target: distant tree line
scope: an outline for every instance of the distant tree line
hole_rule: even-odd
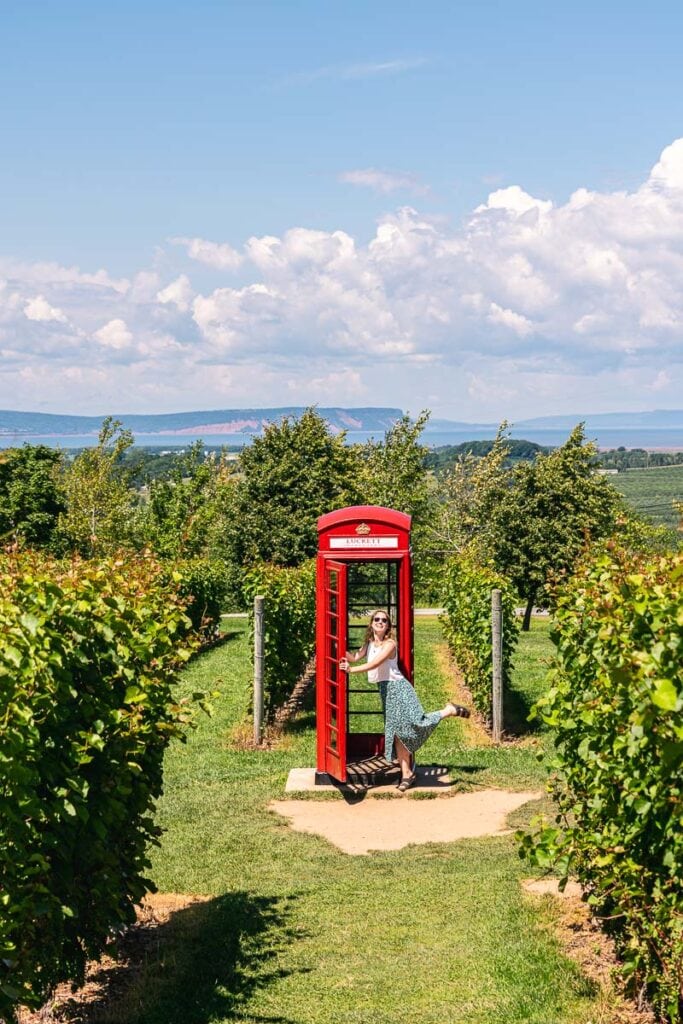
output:
[[[683,464],[683,452],[651,452],[641,448],[627,449],[623,447],[602,451],[595,450],[593,457],[594,464],[602,468],[611,468],[620,470],[675,466]],[[462,456],[469,455],[484,457],[490,453],[495,443],[495,439],[467,441],[457,445],[440,446],[429,451],[425,458],[425,464],[428,469],[439,472],[451,466]],[[527,440],[507,438],[506,443],[507,450],[506,465],[513,465],[518,462],[534,460],[539,454],[547,455],[553,449]]]
[[[260,564],[297,567],[316,553],[316,518],[334,508],[355,504],[377,504],[395,508],[412,515],[417,594],[427,600],[438,599],[446,560],[462,551],[478,558],[511,579],[529,612],[534,602],[548,601],[548,582],[559,573],[568,573],[585,546],[628,526],[643,544],[662,544],[664,538],[638,520],[608,481],[594,472],[598,454],[579,425],[564,445],[551,450],[527,441],[510,440],[504,424],[495,439],[430,452],[420,440],[429,414],[398,420],[382,439],[348,446],[344,434],[332,434],[325,420],[312,408],[298,418],[286,418],[270,426],[236,457],[224,451],[209,451],[198,441],[182,453],[156,456],[134,447],[132,434],[110,418],[103,423],[97,444],[67,459],[59,450],[29,445],[0,452],[0,535],[4,542],[45,548],[57,555],[103,556],[119,549],[152,550],[161,560],[206,563],[204,582],[222,577],[227,605],[240,606],[244,573]]]
[[[495,439],[466,441],[456,445],[440,446],[428,452],[424,459],[426,468],[438,472],[451,466],[461,457],[471,455],[479,458],[489,455],[495,444]],[[512,465],[521,460],[533,460],[540,454],[546,454],[552,449],[527,440],[513,439],[508,438],[506,442],[507,453],[505,461],[506,465]]]
[[[597,458],[601,466],[605,468],[615,468],[621,471],[631,469],[638,469],[683,465],[683,452],[651,452],[641,448],[627,449],[623,447],[607,451],[599,452]]]

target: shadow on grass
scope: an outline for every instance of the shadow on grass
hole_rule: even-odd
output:
[[[199,659],[204,655],[209,653],[218,648],[226,645],[231,641],[240,637],[244,634],[240,629],[222,632],[217,636],[205,642],[196,650],[192,654],[189,661],[193,662]]]
[[[220,643],[226,643],[232,640],[242,637],[244,634],[244,630],[240,629],[234,629],[221,632],[218,645],[220,646]]]
[[[298,735],[307,731],[315,730],[316,724],[316,717],[314,711],[301,711],[283,725],[283,732],[292,735]]]
[[[505,691],[503,712],[504,732],[511,737],[520,737],[538,732],[541,726],[540,720],[529,721],[528,717],[533,706],[536,701],[520,690],[509,688]]]
[[[487,770],[487,767],[483,765],[474,765],[468,764],[466,765],[458,764],[449,765],[449,772],[459,772],[466,775],[474,775]]]
[[[206,901],[197,902],[174,911],[162,923],[137,927],[127,937],[122,951],[124,963],[95,969],[88,987],[99,986],[97,997],[62,1008],[61,1021],[83,1024],[206,1024],[210,1021],[243,1021],[245,1004],[258,992],[291,973],[277,966],[278,953],[298,936],[288,923],[289,907],[276,898],[255,896],[245,892],[235,892]],[[261,1015],[249,1009],[249,1020],[266,1024],[294,1024],[289,1019],[276,1015]]]

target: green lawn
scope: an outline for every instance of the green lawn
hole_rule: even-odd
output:
[[[266,809],[269,800],[282,796],[289,768],[314,764],[314,721],[306,712],[274,750],[238,750],[232,739],[247,710],[251,672],[245,634],[238,628],[228,643],[194,661],[184,676],[184,689],[221,688],[214,718],[203,720],[186,745],[176,745],[166,756],[166,791],[157,816],[167,832],[153,859],[153,878],[161,891],[208,894],[210,901],[179,912],[160,931],[160,962],[142,980],[128,1023],[275,1022],[290,1024],[481,1024],[531,1022],[538,1024],[580,1024],[596,1018],[593,988],[559,950],[551,932],[556,908],[549,898],[536,903],[521,894],[519,880],[530,872],[518,858],[513,836],[416,846],[365,857],[347,856],[318,837],[292,832],[283,820]],[[518,743],[500,748],[467,748],[460,720],[445,721],[422,750],[420,761],[444,763],[463,787],[542,785],[543,774],[534,756],[544,736],[527,735]],[[416,630],[416,679],[425,707],[440,706],[449,693],[439,667],[440,628],[435,620],[418,620]],[[518,653],[514,705],[518,714],[543,688],[541,662],[548,654],[547,624],[536,623]]]

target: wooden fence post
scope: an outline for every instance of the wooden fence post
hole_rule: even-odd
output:
[[[264,632],[263,628],[264,612],[264,597],[259,595],[254,598],[254,678],[253,701],[253,739],[256,746],[260,745],[263,721],[264,701],[263,685],[264,663]]]
[[[502,594],[500,589],[493,589],[491,596],[492,651],[492,661],[493,665],[492,678],[492,733],[494,742],[500,742],[503,730],[503,698],[502,675]]]

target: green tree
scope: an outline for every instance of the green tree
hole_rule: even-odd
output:
[[[147,501],[139,510],[137,532],[141,540],[164,558],[193,557],[205,555],[222,523],[222,515],[230,505],[222,493],[224,489],[232,490],[235,485],[235,476],[230,463],[220,456],[207,455],[202,440],[194,443],[185,454],[176,456],[168,478],[152,480],[149,485]]]
[[[286,566],[298,565],[316,553],[317,547],[316,520],[321,514],[357,501],[360,493],[356,483],[360,469],[358,449],[345,445],[345,434],[332,435],[325,420],[313,409],[309,407],[298,420],[287,416],[279,423],[268,425],[263,435],[243,450],[240,461],[241,477],[235,490],[230,516],[226,522],[225,543],[233,560],[242,566],[265,562]]]
[[[416,591],[421,599],[429,600],[433,597],[431,584],[440,555],[431,552],[432,534],[430,526],[436,512],[436,495],[434,479],[427,467],[428,448],[419,442],[429,418],[429,411],[423,411],[414,422],[406,414],[394,423],[381,441],[370,441],[359,447],[362,465],[359,483],[364,503],[392,508],[410,515],[412,519],[411,539],[414,556],[414,570]]]
[[[485,453],[480,456],[470,451],[464,451],[447,470],[438,476],[435,483],[435,505],[429,528],[432,548],[439,550],[445,555],[463,551],[475,542],[480,551],[485,551],[491,526],[492,513],[504,499],[511,485],[511,473],[508,460],[509,453],[508,426],[504,420]]]
[[[594,542],[613,533],[619,522],[627,517],[623,499],[605,478],[595,472],[595,445],[586,441],[582,423],[572,431],[565,444],[529,463],[520,463],[491,490],[491,500],[486,510],[487,520],[477,539],[478,547],[515,586],[526,605],[523,629],[528,629],[532,607],[539,599],[548,600],[548,583],[554,578],[571,572],[583,550]]]
[[[60,451],[41,445],[35,446],[25,445],[19,448],[7,449],[0,453],[0,540],[19,539],[34,547],[48,547],[54,543],[56,529],[59,517],[66,509],[66,499],[60,475],[62,456]]]
[[[382,441],[367,441],[360,449],[363,464],[359,482],[364,501],[368,504],[380,505],[398,510],[412,516],[419,522],[427,515],[431,507],[431,491],[428,472],[425,466],[428,449],[420,443],[420,438],[429,418],[429,411],[423,411],[414,423],[406,414],[387,431]]]
[[[120,464],[122,454],[134,444],[133,434],[109,416],[104,421],[98,437],[98,444],[79,453],[65,472],[64,483],[67,506],[59,521],[60,528],[70,544],[81,553],[89,556],[105,553],[132,541],[133,513],[136,497]]]
[[[617,529],[626,530],[634,545],[661,543],[633,521],[621,496],[603,475],[596,473],[596,448],[586,441],[582,424],[574,429],[565,444],[551,451],[540,452],[534,460],[509,464],[508,426],[503,422],[490,451],[481,459],[470,453],[460,457],[448,472],[438,478],[439,501],[432,525],[433,545],[460,552],[466,549],[483,564],[488,563],[511,581],[526,604],[523,628],[528,629],[533,605],[550,597],[549,583],[560,575],[571,572],[581,552],[592,543],[611,534]]]

